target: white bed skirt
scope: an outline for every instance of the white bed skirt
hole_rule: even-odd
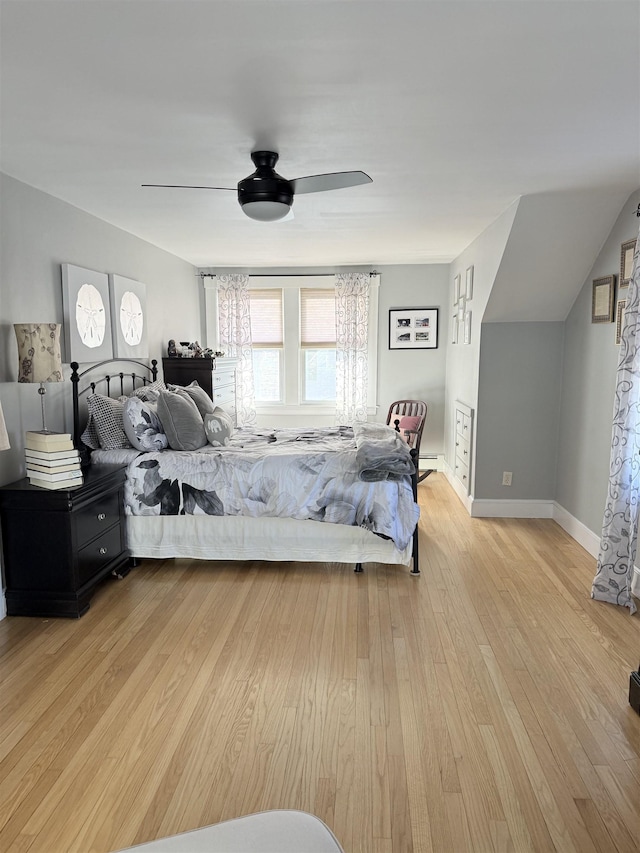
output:
[[[402,551],[398,550],[392,541],[383,539],[363,528],[305,520],[272,518],[222,517],[203,515],[185,515],[181,516],[126,516],[127,544],[132,558],[187,558],[236,561],[249,560],[362,563],[370,562],[410,565],[412,556],[412,542]]]

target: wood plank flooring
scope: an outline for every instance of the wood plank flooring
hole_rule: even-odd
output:
[[[627,703],[629,676],[640,659],[640,617],[589,598],[595,562],[551,520],[470,519],[442,474],[433,474],[419,486],[422,576],[413,578],[406,568],[366,565],[362,576],[341,564],[208,563],[193,561],[146,561],[121,582],[111,578],[97,590],[88,613],[78,621],[11,617],[0,622],[0,850],[39,853],[102,853],[262,809],[291,808],[313,811],[330,825],[348,853],[526,853],[635,853],[640,847],[640,718]]]

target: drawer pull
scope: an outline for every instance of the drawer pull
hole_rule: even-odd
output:
[[[467,455],[468,453],[468,452],[465,448],[463,451],[464,455]]]
[[[102,512],[97,514],[97,520],[102,521],[104,521],[106,518],[106,514]]]
[[[106,555],[108,550],[106,547],[102,546],[99,550],[100,555]]]

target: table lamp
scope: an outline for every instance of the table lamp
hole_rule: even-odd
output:
[[[61,324],[52,323],[21,323],[14,326],[18,346],[19,368],[18,383],[39,383],[41,387],[37,390],[41,397],[42,425],[42,432],[47,433],[45,413],[45,396],[46,392],[45,383],[63,381],[60,343]]]
[[[10,450],[10,444],[2,409],[2,405],[0,402],[0,451]]]

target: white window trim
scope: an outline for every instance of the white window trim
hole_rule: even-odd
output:
[[[285,346],[283,362],[284,375],[284,403],[257,403],[256,409],[260,415],[307,415],[312,411],[319,415],[333,415],[335,411],[335,404],[304,402],[293,404],[288,402],[294,394],[300,400],[301,388],[293,390],[286,383],[294,383],[294,378],[298,373],[300,365],[294,365],[294,372],[287,370],[288,355],[294,361],[299,358],[300,347],[290,348],[288,354],[286,345],[287,335],[287,309],[285,300]],[[367,411],[369,415],[375,415],[378,409],[377,398],[377,386],[379,293],[380,275],[370,275],[368,350],[368,399]],[[250,275],[249,289],[267,288],[298,289],[305,287],[314,288],[335,288],[335,275],[272,275],[268,276]],[[219,349],[218,326],[217,279],[213,276],[203,278],[205,293],[205,321],[206,345],[215,351]],[[298,318],[294,320],[297,326]]]

